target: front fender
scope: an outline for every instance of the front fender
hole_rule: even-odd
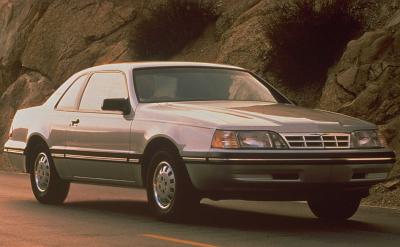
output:
[[[209,152],[212,137],[215,130],[211,128],[198,127],[172,123],[151,121],[138,121],[134,121],[133,126],[131,131],[132,135],[132,144],[131,149],[137,153],[142,154],[149,143],[156,138],[161,137],[168,139],[175,144],[180,154],[183,156],[187,153],[196,152]]]

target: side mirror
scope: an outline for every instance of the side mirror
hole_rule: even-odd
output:
[[[119,98],[111,98],[109,99],[104,99],[102,107],[102,110],[109,111],[120,111],[125,115],[129,114],[131,111],[131,106],[129,102],[129,99]]]

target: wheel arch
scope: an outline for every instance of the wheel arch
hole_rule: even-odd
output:
[[[43,145],[49,148],[49,146],[44,137],[38,133],[33,133],[35,134],[30,135],[24,153],[26,157],[25,166],[27,173],[30,173],[32,168],[32,162],[35,157],[33,157],[34,153],[35,147],[39,145]]]
[[[147,172],[149,166],[148,165],[153,154],[155,150],[159,149],[161,147],[165,147],[171,149],[176,155],[180,156],[180,153],[176,143],[169,138],[165,136],[158,136],[151,139],[146,146],[144,150],[143,155],[141,158],[141,172],[142,184],[144,187],[146,186]]]

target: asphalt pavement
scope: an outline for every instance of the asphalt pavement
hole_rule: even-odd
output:
[[[0,172],[0,246],[27,246],[31,247],[42,246],[160,246],[197,246],[202,247],[225,246],[302,246],[306,247],[321,246],[400,246],[400,211],[395,209],[387,209],[367,207],[361,207],[355,216],[345,223],[327,223],[317,220],[311,213],[305,203],[297,202],[279,202],[215,201],[203,200],[201,208],[193,212],[193,218],[183,223],[166,223],[153,218],[148,209],[144,190],[136,189],[73,184],[67,200],[63,206],[42,205],[36,202],[30,189],[29,175]]]

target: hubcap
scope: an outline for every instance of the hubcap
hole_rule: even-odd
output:
[[[153,191],[155,200],[157,204],[160,208],[165,209],[169,208],[172,204],[175,198],[175,184],[176,184],[174,172],[170,164],[165,161],[161,161],[157,166],[154,173],[153,180]]]
[[[37,157],[35,163],[35,181],[37,189],[41,192],[45,192],[48,188],[50,180],[50,164],[47,155],[44,153],[40,153]]]

